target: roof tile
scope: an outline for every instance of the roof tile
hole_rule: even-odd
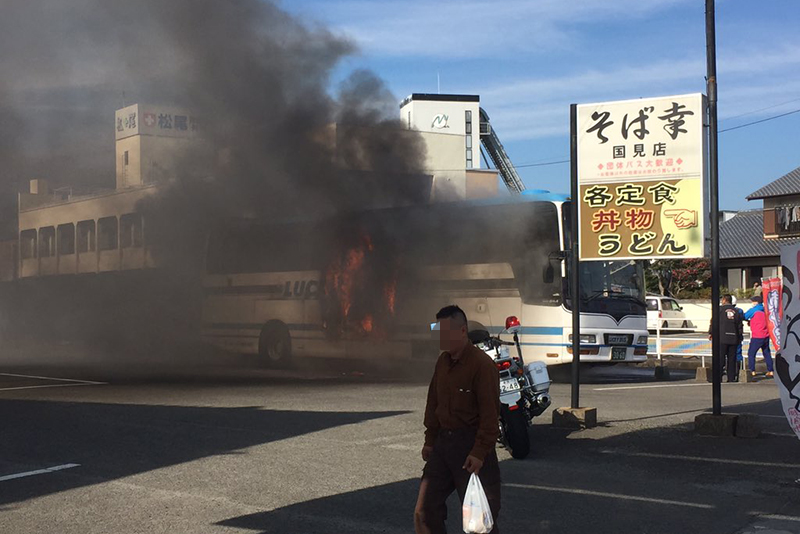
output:
[[[800,242],[800,238],[781,238],[763,239],[763,210],[758,210],[740,212],[732,218],[720,224],[720,259],[779,256],[781,246]]]
[[[751,200],[777,196],[794,195],[800,194],[800,166],[785,175],[773,181],[756,191],[746,197],[747,200]]]

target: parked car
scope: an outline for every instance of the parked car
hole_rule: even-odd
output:
[[[673,298],[660,295],[649,295],[646,297],[647,311],[647,324],[648,330],[654,331],[660,326],[661,330],[672,329],[688,329],[692,324],[687,320],[682,308],[677,301]]]

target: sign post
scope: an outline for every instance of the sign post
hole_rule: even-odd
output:
[[[707,224],[706,173],[705,96],[694,94],[571,106],[571,182],[573,199],[570,298],[573,314],[572,359],[572,410],[579,408],[580,322],[581,300],[594,301],[601,297],[612,299],[617,292],[611,279],[602,282],[602,289],[593,288],[593,294],[585,294],[580,284],[580,264],[585,261],[602,261],[611,273],[616,265],[638,260],[698,258],[706,255],[705,229]]]
[[[573,202],[573,207],[571,211],[571,241],[572,249],[571,258],[570,285],[572,289],[570,293],[570,303],[572,310],[572,352],[573,358],[572,362],[571,407],[574,411],[580,407],[579,391],[580,385],[580,266],[579,241],[579,224],[578,201],[579,195],[578,158],[577,104],[571,104],[570,109],[570,157],[571,179],[571,198]]]
[[[711,326],[712,344],[712,413],[716,416],[721,416],[721,375],[722,365],[720,357],[719,316],[720,293],[719,240],[718,164],[717,90],[716,77],[715,21],[715,0],[706,0],[706,29],[708,114],[709,124],[709,165],[711,228],[711,248],[712,322]]]

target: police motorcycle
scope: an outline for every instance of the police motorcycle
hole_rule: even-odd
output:
[[[519,336],[521,326],[517,317],[511,316],[506,319],[505,328],[499,335],[492,336],[484,326],[470,321],[469,330],[470,341],[493,359],[499,371],[500,379],[500,395],[501,409],[499,421],[500,431],[499,442],[510,451],[513,458],[520,459],[527,457],[530,451],[530,439],[528,428],[533,418],[542,414],[551,404],[549,389],[551,382],[545,363],[538,361],[526,364],[523,359]],[[504,334],[513,335],[513,341],[504,341],[499,337]],[[512,355],[509,348],[516,347],[516,354]]]

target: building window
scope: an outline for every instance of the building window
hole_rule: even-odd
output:
[[[92,219],[86,221],[82,221],[77,224],[77,249],[79,253],[91,252],[95,252],[95,238],[96,234],[95,223]]]
[[[118,226],[116,217],[108,217],[99,219],[97,224],[98,246],[98,250],[103,251],[110,250],[114,250],[118,248]]]
[[[126,151],[124,153],[124,164],[126,167],[129,163],[129,153],[130,152]]]
[[[141,214],[125,214],[120,217],[120,240],[121,248],[138,248],[142,246],[143,240],[143,224]]]
[[[71,223],[67,224],[58,225],[57,231],[58,251],[59,255],[67,255],[74,254],[75,250],[75,225]]]
[[[30,230],[25,230],[20,233],[20,254],[22,259],[29,259],[36,258],[37,248],[37,233],[35,229],[28,229]]]
[[[465,110],[465,129],[466,137],[465,141],[466,151],[466,169],[473,169],[472,144],[472,115],[471,110]]]
[[[44,258],[55,257],[56,253],[55,240],[55,228],[51,226],[42,228],[39,231],[39,251],[40,257]]]

